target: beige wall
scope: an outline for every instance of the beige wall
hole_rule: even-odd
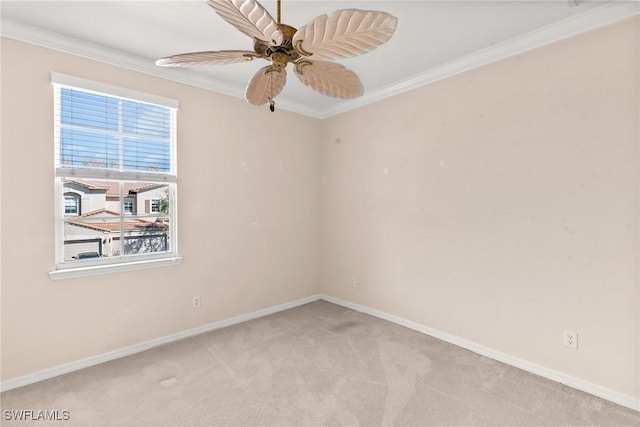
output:
[[[281,111],[274,115],[266,108],[250,108],[244,101],[29,45],[2,40],[2,60],[2,379],[8,379],[187,329],[297,299],[318,292],[319,169],[320,121]],[[174,267],[53,282],[47,275],[54,267],[53,150],[53,106],[50,70],[178,99],[179,243],[183,264]],[[191,308],[193,295],[202,296],[202,309]],[[285,126],[288,132],[274,131]]]
[[[637,398],[639,394],[638,149],[638,18],[520,55],[321,122],[282,111],[274,114],[247,106],[243,101],[9,40],[2,43],[2,379],[7,379],[320,292],[384,311]],[[53,183],[52,104],[49,74],[52,70],[179,99],[179,220],[181,265],[171,268],[55,282],[46,275],[53,267]],[[562,330],[578,331],[581,349],[574,351],[561,346]],[[191,309],[191,296],[201,295],[203,308]],[[267,132],[285,122],[288,133]],[[350,287],[351,278],[363,284],[360,290]]]
[[[638,271],[639,137],[639,19],[632,19],[474,70],[324,121],[323,131],[322,234],[322,284],[325,293],[392,314],[637,398],[639,394],[639,275]],[[576,351],[562,347],[563,330],[578,331],[580,349]],[[350,286],[352,277],[363,284],[361,291]]]

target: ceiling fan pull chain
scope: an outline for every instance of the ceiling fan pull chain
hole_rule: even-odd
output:
[[[273,93],[273,73],[269,73],[269,91],[270,95],[268,98],[270,111],[273,112],[275,111],[275,102],[272,97]]]

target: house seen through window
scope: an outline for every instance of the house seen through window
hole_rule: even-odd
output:
[[[78,86],[67,83],[66,76],[54,78],[56,169],[56,190],[60,196],[56,203],[62,213],[58,220],[57,264],[59,268],[83,264],[117,263],[177,255],[175,198],[177,178],[175,152],[176,105],[169,101],[156,103],[157,97],[108,86],[109,91],[97,91],[94,86],[104,90],[104,85],[72,78],[72,83],[81,82]]]

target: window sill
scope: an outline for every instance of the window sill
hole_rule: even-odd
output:
[[[113,264],[59,269],[48,273],[49,277],[54,280],[59,280],[107,274],[140,270],[177,265],[181,263],[183,257],[173,257],[167,258],[141,261],[128,262]]]

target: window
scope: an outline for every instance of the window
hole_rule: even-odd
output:
[[[133,200],[129,199],[125,199],[123,203],[124,208],[124,212],[129,214],[133,213]]]
[[[177,101],[63,75],[52,72],[54,91],[54,110],[56,186],[56,211],[65,213],[57,217],[56,234],[56,270],[78,269],[101,266],[106,270],[115,265],[165,265],[161,260],[177,261],[176,217],[176,117]],[[151,211],[134,212],[134,206],[151,200]]]
[[[81,211],[80,210],[80,198],[77,194],[69,193],[65,193],[64,198],[64,211],[65,215],[79,215]]]
[[[150,212],[153,213],[160,213],[160,199],[152,199],[150,205]]]

